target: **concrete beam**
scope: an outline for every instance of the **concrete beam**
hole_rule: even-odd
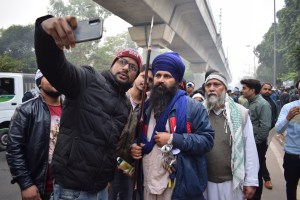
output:
[[[198,63],[190,63],[190,67],[193,72],[198,73],[203,73],[207,71],[207,63],[205,62],[200,62]]]
[[[157,46],[161,48],[166,48],[171,44],[174,37],[175,33],[167,24],[157,24],[153,26],[152,35],[152,44],[153,46]],[[150,26],[133,26],[135,27],[131,27],[128,29],[132,40],[137,43],[138,46],[143,48],[148,46],[148,39],[150,30]]]
[[[196,89],[200,88],[205,81],[204,79],[205,75],[204,71],[203,73],[195,73],[194,76],[194,82],[196,86],[195,89]]]
[[[206,65],[223,73],[227,78],[230,83],[231,79],[231,73],[229,69],[228,63],[222,47],[222,41],[220,36],[217,32],[215,24],[208,0],[121,0],[93,0],[131,24],[134,28],[129,29],[131,37],[139,46],[143,47],[147,46],[147,35],[149,35],[149,28],[144,28],[150,26],[151,17],[154,16],[154,25],[159,26],[165,26],[159,34],[152,42],[161,48],[165,47],[180,54],[184,59],[191,63],[206,63]],[[194,68],[197,71],[203,71],[203,66],[198,69],[196,64]]]

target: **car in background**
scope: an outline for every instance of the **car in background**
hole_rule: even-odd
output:
[[[7,136],[10,122],[14,112],[17,106],[22,103],[22,98],[25,92],[32,90],[35,86],[34,74],[18,73],[14,73],[0,72],[0,151],[5,150],[7,145]]]

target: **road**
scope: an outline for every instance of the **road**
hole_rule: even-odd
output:
[[[286,199],[285,194],[285,182],[283,174],[283,170],[282,166],[283,158],[282,160],[284,154],[282,145],[280,142],[280,137],[274,136],[267,152],[267,166],[269,170],[273,185],[273,189],[269,190],[265,188],[263,188],[262,200],[282,200]],[[10,184],[11,176],[7,165],[5,156],[5,152],[0,152],[0,186],[1,184],[0,191],[0,200],[21,200],[20,194],[20,190],[16,184]],[[298,199],[300,200],[300,189],[298,184]]]
[[[0,200],[21,200],[20,190],[17,184],[12,184],[10,183],[11,179],[11,177],[6,160],[5,156],[5,152],[3,151],[4,152],[0,152],[0,186],[1,184],[0,191]]]
[[[267,168],[268,168],[273,185],[273,189],[271,190],[265,188],[264,186],[263,191],[263,192],[261,200],[286,200],[285,181],[283,173],[284,171],[282,166],[283,164],[283,158],[284,154],[283,147],[283,137],[278,136],[280,135],[275,135],[272,140],[270,144],[268,149],[266,159],[267,157]],[[300,186],[298,183],[297,195],[297,199],[299,199],[300,200]]]

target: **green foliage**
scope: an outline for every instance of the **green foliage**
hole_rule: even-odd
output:
[[[262,65],[259,66],[256,72],[256,78],[262,82],[267,82],[272,83],[273,81],[273,72],[271,71],[270,70],[268,66],[262,64]]]
[[[96,68],[100,70],[108,69],[110,67],[112,60],[117,52],[121,49],[124,48],[131,48],[136,49],[138,48],[135,42],[132,41],[130,37],[128,32],[124,32],[115,36],[105,38],[104,42],[98,50],[98,51],[94,53],[91,57],[91,58],[98,59],[99,62],[95,65]]]
[[[77,47],[66,53],[66,55],[70,62],[71,62],[78,66],[85,65],[90,65],[94,67],[99,70],[104,70],[109,68],[114,57],[117,51],[123,48],[131,48],[138,49],[137,45],[130,39],[128,32],[124,32],[115,36],[107,37],[102,40],[104,41],[98,41],[88,42],[77,44]]]
[[[286,7],[277,12],[278,22],[276,25],[276,77],[277,81],[283,81],[288,80],[295,79],[300,76],[299,69],[300,71],[300,8],[300,4],[299,0],[285,0]],[[264,81],[268,80],[269,81],[273,79],[274,55],[274,24],[272,24],[268,31],[264,36],[263,40],[256,48],[255,52],[259,59],[260,64],[256,71],[257,75],[257,78]]]
[[[0,29],[0,71],[34,73],[37,67],[34,50],[34,25],[28,25],[26,26],[12,26],[7,29]],[[107,69],[109,68],[115,54],[119,49],[127,47],[133,48],[137,48],[136,44],[131,40],[128,32],[127,32],[111,37],[107,37],[100,40],[77,44],[77,47],[71,50],[66,51],[66,57],[73,63],[78,66],[86,65],[90,65],[100,70]],[[55,16],[59,16],[74,15],[79,20],[96,17],[97,15],[105,19],[112,14],[91,0],[71,0],[67,1],[61,0],[50,0],[50,6],[48,7],[49,13]]]
[[[128,32],[126,32],[116,36],[108,37],[104,38],[101,40],[86,42],[78,44],[75,48],[66,52],[66,56],[68,60],[78,66],[86,65],[90,65],[94,67],[99,70],[108,69],[116,52],[120,49],[125,47],[132,48],[137,48],[136,44],[130,39]],[[89,19],[98,16],[104,19],[111,15],[111,13],[93,1],[89,0],[71,0],[67,1],[59,0],[50,0],[49,13],[55,16],[61,16],[72,15],[76,16],[78,20]]]
[[[291,80],[295,80],[298,76],[298,72],[294,71],[293,71],[283,74],[282,75],[278,77],[278,80],[282,81]]]
[[[0,33],[0,53],[2,61],[0,67],[2,70],[0,71],[19,72],[21,71],[30,73],[35,71],[36,67],[34,48],[33,49],[34,44],[33,39],[34,39],[34,35],[33,31],[34,29],[33,25],[21,26],[17,26],[13,25],[7,29],[2,29]],[[10,65],[14,62],[15,66]]]
[[[96,17],[100,17],[104,19],[111,15],[111,13],[104,8],[102,7],[98,4],[91,0],[70,0],[66,1],[62,0],[50,0],[50,8],[49,6],[48,11],[51,15],[58,16],[67,16],[69,15],[76,16],[78,20],[81,20],[88,19]]]
[[[33,44],[33,27],[32,25],[24,26],[19,26],[13,25],[7,29],[2,32],[0,39],[0,52],[1,54],[5,53],[13,57],[18,59],[34,55],[34,52],[32,48]]]
[[[0,55],[0,71],[3,72],[22,72],[22,66],[25,64],[21,61],[17,60],[13,58],[8,55]]]

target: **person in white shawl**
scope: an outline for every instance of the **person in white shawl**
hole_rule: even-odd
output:
[[[248,109],[234,102],[233,99],[226,94],[228,86],[226,78],[218,72],[215,71],[206,76],[205,85],[205,98],[204,105],[208,111],[210,121],[215,132],[214,147],[207,155],[208,181],[208,185],[204,195],[207,200],[233,200],[252,199],[258,185],[258,178],[259,162],[253,132],[252,124],[250,118]]]

